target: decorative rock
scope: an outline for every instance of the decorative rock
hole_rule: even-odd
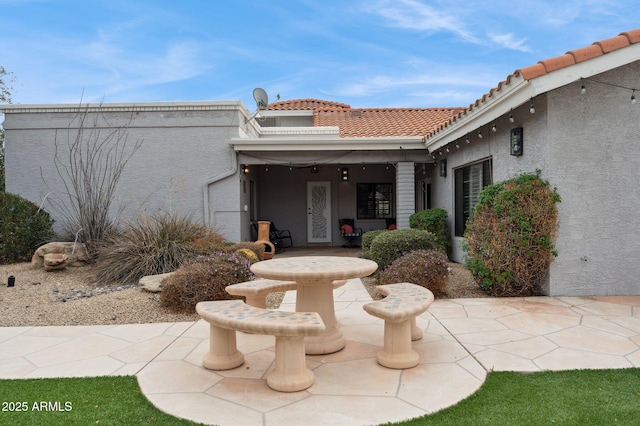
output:
[[[78,267],[86,265],[89,260],[88,253],[84,244],[83,243],[65,242],[54,242],[43,245],[37,249],[32,257],[32,264],[35,266],[44,267],[44,257],[48,254],[62,254],[66,255],[66,266]]]
[[[153,275],[143,277],[139,280],[139,284],[143,289],[147,291],[156,293],[161,291],[162,285],[165,279],[174,273],[170,272],[168,273]]]
[[[52,271],[65,269],[67,264],[67,255],[63,253],[49,253],[44,255],[43,259],[44,271]]]

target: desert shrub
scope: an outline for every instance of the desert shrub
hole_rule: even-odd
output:
[[[237,298],[228,294],[225,289],[227,285],[233,284],[250,280],[252,276],[249,268],[251,263],[244,257],[235,253],[220,252],[210,256],[201,256],[187,263],[181,267],[164,281],[161,291],[161,304],[173,310],[180,311],[193,311],[197,303],[201,301],[223,300]]]
[[[371,244],[368,256],[369,259],[374,261],[378,264],[380,272],[399,257],[414,250],[425,249],[435,249],[435,239],[432,233],[423,230],[413,229],[402,229],[382,233],[375,237]]]
[[[364,258],[368,258],[368,254],[371,246],[371,244],[376,237],[381,234],[388,231],[387,229],[380,229],[376,230],[372,230],[367,232],[362,235],[362,250]]]
[[[256,253],[251,250],[246,248],[242,248],[235,251],[235,253],[244,257],[252,264],[257,262],[260,261]]]
[[[254,242],[239,242],[231,245],[227,247],[227,251],[236,251],[242,249],[247,249],[252,251],[257,256],[259,260],[264,260],[265,247],[264,243]]]
[[[445,209],[437,208],[424,210],[410,215],[409,223],[411,228],[425,230],[429,231],[434,235],[436,247],[446,254],[450,247],[449,238],[449,231],[447,219],[448,215],[447,211]]]
[[[30,260],[35,250],[41,245],[49,241],[54,235],[52,228],[53,222],[48,213],[40,208],[35,204],[17,195],[4,192],[0,192],[0,263],[9,263],[26,260]]]
[[[484,290],[495,296],[520,296],[541,294],[541,286],[546,278],[550,264],[557,254],[554,247],[554,242],[558,227],[556,203],[561,202],[555,188],[551,188],[548,182],[541,179],[538,171],[534,173],[525,173],[508,180],[486,187],[479,195],[478,202],[473,212],[472,219],[468,222],[463,247],[468,256],[465,266],[470,270],[475,282]]]
[[[161,213],[147,217],[139,216],[135,219],[125,223],[124,228],[120,232],[107,236],[98,251],[98,260],[95,268],[98,281],[102,283],[133,283],[138,281],[141,277],[175,271],[187,259],[192,258],[200,254],[206,254],[221,250],[225,243],[224,238],[204,225],[195,223],[188,217]]]
[[[435,297],[439,297],[445,293],[447,281],[450,270],[447,261],[447,256],[439,250],[416,250],[408,253],[395,260],[386,268],[380,273],[379,280],[380,284],[388,284],[406,282],[413,283],[424,287],[428,289],[433,293]]]

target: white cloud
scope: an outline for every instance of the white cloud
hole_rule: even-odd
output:
[[[434,8],[430,6],[414,0],[394,0],[396,1],[383,0],[372,7],[369,11],[379,15],[386,19],[392,26],[406,29],[422,31],[434,33],[441,32],[451,32],[470,42],[479,43],[478,39],[469,32],[462,23],[455,16]]]
[[[531,49],[525,43],[527,38],[523,38],[516,40],[511,32],[506,34],[489,34],[490,39],[495,43],[502,47],[513,50],[516,50],[524,52],[531,52]]]

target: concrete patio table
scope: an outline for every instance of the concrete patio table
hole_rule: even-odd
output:
[[[333,280],[339,280],[365,277],[376,271],[378,264],[372,261],[358,258],[331,256],[300,256],[302,257],[279,258],[257,262],[251,266],[251,271],[257,276],[268,279],[288,281],[293,281],[297,282],[296,305],[296,312],[318,312],[323,320],[327,331],[317,336],[309,336],[305,338],[305,349],[307,354],[327,354],[339,351],[345,347],[346,340],[339,328],[336,320],[333,295]]]

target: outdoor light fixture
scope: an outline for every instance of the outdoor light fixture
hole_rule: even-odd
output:
[[[510,111],[509,117],[509,121],[510,123],[514,123],[515,120],[511,112]]]
[[[533,97],[531,100],[531,103],[529,111],[532,115],[533,114],[536,112],[533,102]]]
[[[480,129],[478,132],[478,138],[481,139],[483,138],[482,132]]]
[[[637,101],[635,95],[635,89],[633,89],[632,92],[631,99],[630,99],[632,104],[635,104]]]
[[[491,130],[493,131],[491,132],[497,132],[497,126],[495,122],[492,126]]]
[[[465,141],[467,145],[468,144],[470,143],[470,140],[467,134]]]
[[[439,163],[440,166],[439,173],[441,177],[446,177],[447,173],[447,162],[446,157],[445,159],[441,159]]]
[[[344,181],[349,181],[349,169],[346,167],[345,167],[341,169],[341,180]]]
[[[313,165],[311,168],[311,173],[318,173],[318,169],[317,165]]]
[[[521,127],[511,129],[510,146],[510,154],[513,156],[519,156],[523,155],[523,128]]]
[[[250,170],[248,165],[247,164],[243,164],[241,167],[241,169],[243,173],[243,174],[247,174],[250,173]]]

